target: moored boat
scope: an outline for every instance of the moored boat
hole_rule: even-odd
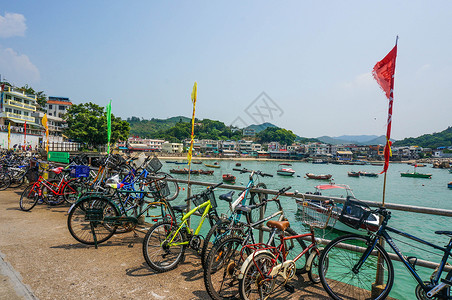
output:
[[[306,176],[311,179],[324,180],[328,180],[333,176],[330,174],[324,174],[316,175],[312,173],[306,173]]]
[[[403,172],[405,173],[401,173],[401,177],[405,177],[420,178],[424,178],[431,179],[432,175],[433,174],[427,174],[415,172]]]
[[[192,161],[192,164],[202,164],[202,162],[200,161]]]
[[[237,162],[239,163],[234,164],[237,166],[241,166],[241,163]]]
[[[448,188],[452,189],[452,181],[448,183]]]
[[[360,176],[360,172],[356,172],[353,171],[349,172],[348,171],[348,176],[351,177],[359,177]]]
[[[289,168],[293,165],[286,163],[281,163],[283,164],[279,164],[277,172],[278,175],[287,176],[293,176],[295,172],[292,168]]]
[[[328,162],[324,160],[320,159],[316,159],[311,162],[314,164],[327,164]]]
[[[232,183],[235,182],[236,178],[234,175],[230,174],[223,174],[222,177],[224,182],[228,182]]]
[[[220,166],[218,162],[216,162],[212,164],[203,164],[207,167],[214,168],[220,168]]]
[[[370,214],[366,221],[366,223],[362,225],[360,229],[354,229],[343,223],[339,221],[339,217],[340,217],[343,206],[343,204],[335,203],[335,206],[332,212],[331,218],[335,220],[329,221],[327,227],[331,227],[337,230],[353,233],[363,234],[364,230],[367,228],[372,231],[377,229],[379,224],[379,219],[378,215]],[[316,191],[312,194],[333,197],[339,197],[343,198],[344,196],[347,198],[351,197],[356,199],[351,189],[348,185],[342,184],[336,184],[332,183],[328,184],[319,185],[315,187]],[[297,207],[299,211],[303,210],[303,199],[296,199]],[[342,191],[341,195],[324,195],[324,193],[329,191],[335,193],[334,191]],[[323,202],[318,200],[307,200],[312,201],[319,203],[321,206]]]
[[[213,175],[214,171],[212,170],[198,170],[199,172],[199,174],[204,175]]]
[[[378,173],[368,172],[359,172],[360,177],[361,176],[372,177],[378,177]]]

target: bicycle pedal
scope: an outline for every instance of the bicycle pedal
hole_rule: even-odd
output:
[[[285,284],[284,286],[285,290],[289,292],[290,293],[294,293],[295,291],[295,290],[294,286],[289,284]]]

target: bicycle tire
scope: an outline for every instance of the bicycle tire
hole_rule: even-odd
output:
[[[77,179],[73,179],[68,182],[64,186],[62,191],[64,200],[68,203],[72,204],[76,203],[81,196],[88,190],[88,187],[81,181]]]
[[[339,237],[329,243],[322,252],[320,257],[318,270],[321,282],[324,288],[333,299],[385,299],[391,290],[394,279],[394,271],[392,263],[386,251],[377,243],[374,254],[370,254],[358,271],[354,271],[353,268],[362,256],[362,252],[357,251],[358,247],[367,248],[371,239],[368,237],[354,234]],[[382,289],[378,295],[371,295],[373,285],[375,281],[376,272],[378,261],[378,255],[381,259],[381,265],[385,271],[382,276],[384,289]],[[339,243],[348,247],[348,249],[338,248]]]
[[[24,183],[25,171],[18,171],[13,175],[15,176],[11,176],[11,182],[9,188],[18,188]]]
[[[254,205],[259,204],[265,199],[266,201],[267,197],[267,194],[261,193],[256,193],[252,192],[249,196],[250,197],[247,201],[247,205]],[[262,205],[259,209],[252,209],[250,217],[251,217],[251,221],[254,223],[261,219],[261,212],[263,216],[265,213],[267,204],[264,204],[266,205]],[[267,188],[265,184],[263,183],[259,183],[253,188],[261,189],[265,189]]]
[[[67,225],[70,233],[75,239],[81,243],[89,245],[99,244],[104,242],[111,238],[115,234],[117,226],[109,224],[103,220],[105,216],[119,216],[119,213],[115,206],[109,201],[107,199],[95,197],[90,197],[79,200],[70,210],[68,216]],[[90,209],[95,210],[102,210],[102,220],[87,220],[87,215]],[[96,235],[97,242],[94,238],[93,231]]]
[[[165,199],[168,201],[171,201],[177,198],[180,190],[177,182],[175,181],[169,181],[165,180],[168,186],[170,193]],[[167,173],[163,172],[157,172],[155,175],[158,177],[164,176],[166,178],[174,179],[174,177]]]
[[[168,246],[166,241],[172,239],[174,243],[180,243],[186,241],[181,231],[175,233],[178,228],[176,224],[169,221],[160,221],[162,222],[155,223],[147,232],[143,240],[143,255],[150,268],[159,273],[166,272],[175,269],[184,257],[186,245],[182,245],[171,247]],[[162,261],[158,261],[161,257]]]
[[[21,194],[19,205],[20,203],[20,206],[21,210],[26,211],[30,211],[37,203],[39,198],[38,195],[39,195],[38,188],[35,189],[35,184],[33,183],[29,185],[28,185]]]
[[[227,219],[220,219],[212,226],[204,239],[203,244],[200,255],[201,257],[201,261],[203,268],[207,265],[206,264],[207,257],[213,246],[221,237],[223,235],[232,233],[228,232],[227,231],[231,223],[231,220]]]
[[[9,174],[5,173],[0,173],[0,191],[5,190],[10,186],[11,182],[11,178]]]
[[[239,293],[237,286],[238,286],[238,274],[243,262],[240,253],[244,239],[242,237],[234,235],[229,235],[222,238],[213,246],[206,259],[206,265],[204,269],[204,283],[207,291],[211,298],[217,300],[232,299],[236,299]]]
[[[316,284],[320,283],[320,277],[318,273],[320,256],[319,252],[318,252],[314,249],[311,253],[310,257],[308,276],[311,282]],[[326,258],[324,268],[328,269],[328,258]]]
[[[244,271],[242,279],[239,280],[239,291],[241,299],[247,300],[256,299],[262,299],[261,296],[263,296],[263,299],[267,299],[272,292],[275,285],[274,283],[277,279],[276,280],[277,276],[271,279],[269,278],[264,278],[261,274],[267,275],[275,265],[275,257],[271,253],[262,251],[261,253],[257,253],[254,257],[253,260],[249,261]]]

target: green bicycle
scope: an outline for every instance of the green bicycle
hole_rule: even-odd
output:
[[[184,213],[188,205],[172,206],[173,211],[182,214],[180,225],[174,220],[165,220],[154,224],[147,233],[143,241],[143,255],[148,265],[155,271],[160,273],[169,271],[175,269],[184,257],[186,248],[189,247],[198,252],[201,248],[202,238],[199,233],[207,216],[211,227],[219,220],[216,209],[217,205],[213,190],[223,183],[220,183],[208,188],[203,192],[186,199],[185,201],[192,201],[197,206],[185,214]],[[197,211],[202,214],[200,222],[194,233],[188,223],[189,218]]]

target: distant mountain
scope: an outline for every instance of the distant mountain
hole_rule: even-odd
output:
[[[357,136],[351,135],[345,135],[337,137],[334,137],[324,136],[316,138],[324,143],[335,145],[344,144],[368,145],[376,145],[380,144],[384,145],[386,142],[386,138],[384,135],[380,136],[372,135],[361,135]]]
[[[250,129],[254,129],[256,133],[258,133],[266,129],[266,128],[273,127],[279,127],[271,123],[265,122],[266,123],[259,124],[257,125],[253,124],[245,128]]]

